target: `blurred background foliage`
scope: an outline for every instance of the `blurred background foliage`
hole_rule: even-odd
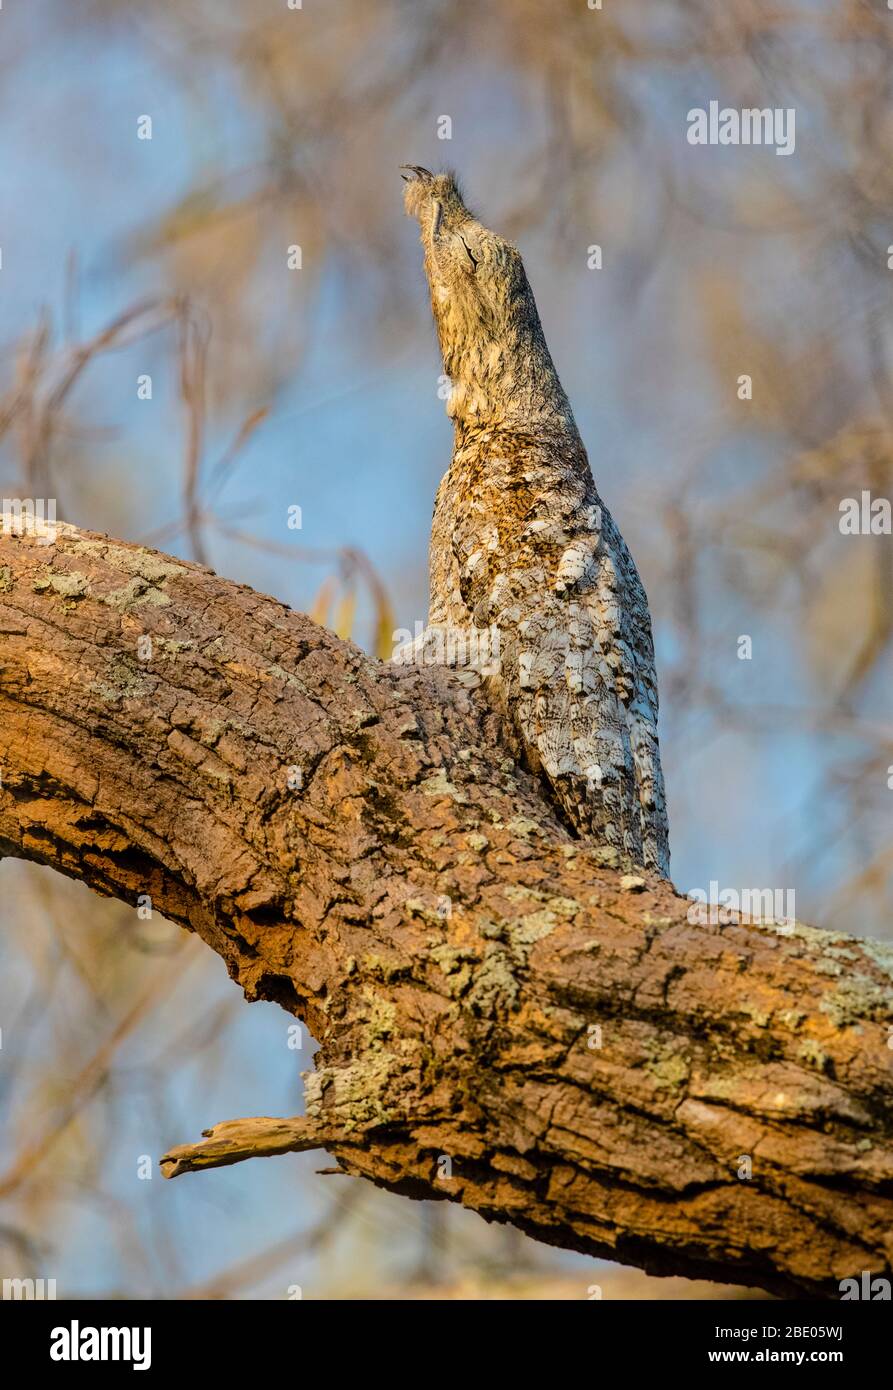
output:
[[[599,12],[582,0],[308,0],[296,11],[283,0],[33,0],[0,13],[1,193],[0,494],[56,497],[62,518],[179,552],[272,593],[386,656],[395,630],[425,619],[427,535],[434,490],[451,452],[417,243],[401,211],[400,163],[457,167],[472,206],[522,246],[551,347],[589,449],[594,474],[638,561],[651,600],[661,680],[661,723],[676,884],[794,888],[799,917],[859,933],[890,935],[891,538],[839,534],[842,498],[893,495],[893,388],[888,247],[893,241],[893,15],[883,0],[607,0]],[[27,865],[6,861],[1,869],[0,1274],[57,1277],[60,1294],[246,1297],[408,1295],[587,1297],[589,1286],[648,1298],[690,1288],[552,1251],[444,1205],[418,1205],[316,1171],[310,1154],[166,1183],[143,1160],[234,1114],[295,1112],[313,1047],[273,1005],[246,1007],[216,959],[180,931]],[[796,108],[796,152],[688,146],[685,115],[715,98],[723,105]],[[753,400],[738,399],[740,375],[752,377]],[[602,246],[603,269],[587,268],[590,246]],[[736,656],[742,634],[752,637],[752,660]],[[152,117],[152,140],[136,138],[142,116]]]

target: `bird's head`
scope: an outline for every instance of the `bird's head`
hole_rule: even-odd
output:
[[[419,221],[424,248],[435,256],[438,269],[446,281],[455,281],[462,277],[461,284],[482,271],[482,281],[493,266],[500,264],[506,253],[518,254],[514,247],[482,225],[465,205],[455,174],[448,172],[435,175],[421,166],[402,166],[402,175],[407,185],[404,191],[404,202],[407,214]]]
[[[454,173],[433,174],[420,166],[403,166],[406,212],[419,222],[433,309],[445,357],[467,345],[470,335],[482,342],[501,338],[516,322],[522,323],[535,309],[520,254],[511,243],[483,225],[466,206]]]

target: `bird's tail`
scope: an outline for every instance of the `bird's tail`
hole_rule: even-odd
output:
[[[533,617],[520,625],[519,636],[501,644],[498,673],[487,678],[491,696],[503,710],[516,754],[548,782],[565,816],[581,836],[590,837],[629,860],[669,877],[669,852],[664,791],[653,700],[618,673],[592,643],[591,631],[581,632],[573,625],[548,628]]]

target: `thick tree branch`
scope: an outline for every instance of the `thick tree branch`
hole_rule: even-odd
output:
[[[307,1127],[348,1171],[410,1196],[450,1198],[552,1243],[667,1272],[755,1284],[780,1292],[836,1293],[838,1280],[863,1269],[890,1273],[893,1217],[893,969],[889,950],[835,933],[749,925],[693,925],[671,884],[632,876],[606,853],[570,838],[531,779],[506,758],[479,695],[450,672],[384,667],[267,597],[169,557],[66,527],[49,547],[30,536],[0,538],[0,853],[39,861],[135,904],[147,894],[157,910],[197,932],[223,959],[249,999],[270,998],[306,1021],[321,1047],[305,1093]],[[285,1149],[293,1121],[267,1121]],[[211,1134],[236,1151],[245,1135]]]

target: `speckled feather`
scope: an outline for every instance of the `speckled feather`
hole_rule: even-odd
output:
[[[486,692],[504,717],[507,738],[516,756],[545,778],[557,803],[578,832],[669,875],[668,829],[657,733],[658,695],[647,598],[632,557],[596,489],[584,447],[549,353],[520,255],[514,246],[481,225],[468,210],[452,174],[437,175],[411,165],[405,207],[420,223],[434,317],[451,392],[446,406],[455,424],[454,456],[437,492],[430,547],[430,613],[427,634],[396,659],[415,660],[442,629],[496,629],[499,661],[483,664]]]

